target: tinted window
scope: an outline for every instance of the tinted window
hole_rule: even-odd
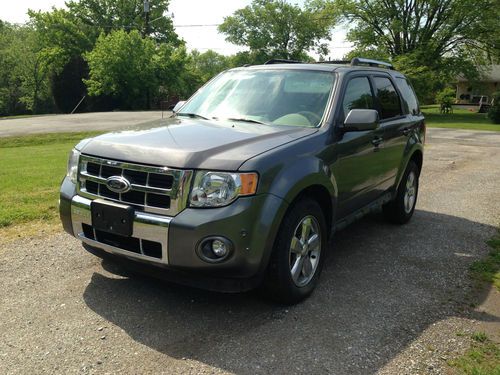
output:
[[[394,87],[391,82],[388,78],[380,77],[375,77],[374,79],[376,90],[376,95],[378,99],[380,106],[380,118],[385,119],[395,117],[401,115],[401,111],[399,97]]]
[[[344,95],[343,104],[344,118],[348,114],[350,110],[355,109],[374,109],[373,100],[371,89],[369,81],[367,77],[358,77],[352,79],[349,81]]]
[[[420,112],[419,110],[418,101],[412,87],[408,81],[404,78],[397,78],[396,83],[400,91],[403,98],[403,103],[408,113],[416,115]]]

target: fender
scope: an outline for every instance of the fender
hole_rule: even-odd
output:
[[[301,192],[310,187],[319,185],[323,187],[328,191],[333,202],[337,196],[337,186],[333,175],[323,161],[314,157],[296,159],[295,161],[282,170],[275,176],[274,180],[269,189],[269,192],[283,199],[290,204],[297,198]]]
[[[261,267],[258,274],[263,274],[267,267],[273,248],[274,242],[282,221],[293,201],[305,190],[309,188],[324,188],[328,193],[331,201],[332,213],[331,211],[329,234],[331,234],[334,221],[336,207],[337,187],[333,176],[325,165],[322,160],[314,157],[301,158],[297,158],[293,162],[287,163],[287,167],[280,170],[269,182],[268,192],[272,195],[280,198],[281,203],[279,207],[275,207],[271,210],[266,210],[265,215],[274,214],[273,220],[266,244],[266,248],[263,254]]]
[[[423,157],[424,150],[421,135],[414,131],[409,138],[404,151],[403,157],[400,164],[397,175],[396,182],[394,188],[396,192],[398,188],[404,173],[410,160],[416,152],[420,152]]]

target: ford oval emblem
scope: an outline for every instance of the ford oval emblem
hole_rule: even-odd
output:
[[[121,176],[112,176],[106,179],[106,185],[108,188],[110,190],[117,193],[124,193],[128,192],[131,188],[131,185],[129,181],[125,178]]]

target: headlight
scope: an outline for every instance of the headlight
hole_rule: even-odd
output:
[[[227,205],[235,200],[239,196],[253,195],[256,191],[258,179],[257,173],[237,173],[215,172],[200,171],[196,173],[192,190],[190,196],[190,203],[191,207],[218,207]]]
[[[75,149],[73,149],[70,153],[67,168],[67,172],[66,176],[69,177],[72,183],[76,184],[77,180],[78,165],[79,161],[80,152]]]

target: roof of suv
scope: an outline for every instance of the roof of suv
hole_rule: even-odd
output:
[[[343,72],[344,71],[351,71],[355,70],[383,72],[388,73],[392,75],[397,74],[401,75],[403,74],[395,70],[384,67],[365,65],[354,65],[347,63],[338,63],[334,62],[330,63],[326,62],[320,63],[275,63],[242,67],[245,69],[255,69],[259,70],[264,69],[277,69],[300,70],[313,70],[330,72],[337,71]],[[364,61],[368,61],[372,63],[377,63],[391,65],[386,63],[373,60],[361,59]]]

